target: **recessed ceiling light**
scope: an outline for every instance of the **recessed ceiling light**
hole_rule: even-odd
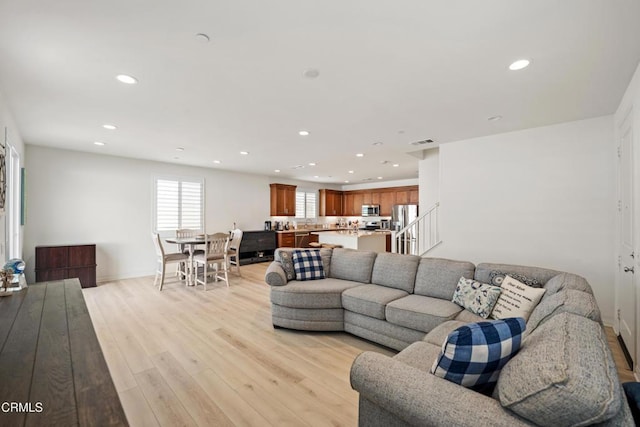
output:
[[[300,136],[308,136],[310,134],[309,131],[303,130],[302,130],[298,132]]]
[[[364,154],[362,153],[358,153],[357,152],[356,157],[361,157],[359,158],[364,157]]]
[[[307,164],[310,166],[316,166],[316,163],[315,162],[311,162]]]
[[[102,127],[109,130],[115,130],[118,128],[114,125],[110,124],[104,124]]]
[[[240,154],[243,155],[247,155],[250,153],[247,151],[241,151]]]
[[[509,69],[513,71],[520,70],[526,68],[530,63],[530,61],[526,59],[521,59],[516,61],[509,65]]]
[[[382,176],[378,176],[378,177],[376,178],[380,180],[384,178]]]
[[[314,79],[318,77],[319,75],[319,70],[312,68],[308,69],[307,69],[303,72],[303,76],[306,78],[310,79]]]
[[[105,144],[104,142],[96,141],[95,140],[94,145],[100,146],[104,146]]]
[[[384,160],[380,161],[380,164],[387,164],[390,162],[387,160]]]
[[[119,81],[126,84],[134,84],[138,83],[138,81],[135,77],[127,75],[121,74],[122,75],[117,75],[116,78]]]
[[[275,169],[275,171],[273,172],[279,173],[282,171],[279,169]]]
[[[184,151],[184,148],[182,147],[178,147],[177,146],[176,151],[180,152]]]
[[[353,170],[349,170],[348,173],[350,174],[354,174],[354,171]]]
[[[492,116],[487,119],[489,121],[497,121],[502,119],[502,116],[500,115],[495,115],[497,116]]]
[[[345,180],[344,183],[349,183],[349,180]]]
[[[195,35],[196,38],[199,42],[206,43],[210,41],[210,37],[206,34],[202,33],[199,33]]]
[[[394,166],[392,167],[399,167],[400,165],[396,163],[392,165]]]
[[[315,175],[314,178],[319,178],[319,176],[317,175]]]
[[[219,160],[214,160],[213,163],[215,164],[219,164],[222,162]]]

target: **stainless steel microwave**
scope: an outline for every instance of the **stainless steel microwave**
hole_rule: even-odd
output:
[[[362,215],[363,217],[370,216],[380,216],[380,206],[378,205],[362,205]]]

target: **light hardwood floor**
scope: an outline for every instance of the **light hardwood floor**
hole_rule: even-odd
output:
[[[118,393],[131,426],[221,426],[225,425],[272,426],[357,426],[357,393],[350,388],[349,370],[356,355],[367,349],[392,356],[395,352],[344,333],[337,332],[327,333],[299,332],[272,328],[270,316],[269,289],[263,279],[267,264],[241,266],[243,278],[230,274],[230,288],[220,282],[203,291],[202,286],[187,288],[176,280],[167,282],[162,292],[153,287],[153,276],[110,282],[83,291],[92,320]],[[618,363],[625,364],[612,331],[608,328],[609,340]],[[630,370],[618,370],[623,381],[633,380]]]

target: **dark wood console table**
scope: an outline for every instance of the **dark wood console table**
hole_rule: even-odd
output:
[[[82,288],[96,287],[96,244],[83,244],[76,245],[38,246],[35,249],[36,260],[35,264],[36,282],[41,282],[64,279],[75,278],[79,278]]]
[[[0,403],[9,408],[5,402],[21,405],[20,411],[0,412],[0,426],[128,426],[127,421],[91,321],[78,278],[35,284],[10,296],[0,297]]]
[[[275,249],[276,249],[276,235],[275,231],[265,231],[259,230],[257,231],[244,231],[240,245],[239,252],[240,265],[243,265],[262,262],[272,261]]]

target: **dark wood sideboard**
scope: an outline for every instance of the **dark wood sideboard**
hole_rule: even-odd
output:
[[[0,426],[128,426],[127,420],[107,366],[90,317],[78,279],[68,279],[60,281],[34,284],[10,296],[0,298],[0,400],[6,409],[14,405],[16,410],[0,412]]]
[[[276,235],[275,231],[265,231],[260,230],[256,231],[243,231],[243,234],[239,251],[240,265],[263,262],[272,261],[275,249],[276,249]]]
[[[36,275],[36,282],[41,282],[73,278],[79,278],[82,288],[92,287],[96,286],[96,244],[84,244],[78,245],[38,246],[35,248],[36,256],[35,271]]]

